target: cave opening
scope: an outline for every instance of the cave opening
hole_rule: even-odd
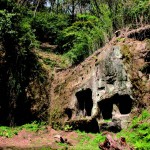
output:
[[[132,100],[130,96],[126,94],[127,95],[123,95],[115,94],[115,95],[109,98],[102,100],[99,102],[98,101],[98,106],[101,114],[104,120],[105,119],[110,119],[112,118],[113,106],[113,105],[117,105],[117,106],[119,110],[122,115],[127,114],[129,114],[131,112],[132,106]]]
[[[103,119],[107,119],[105,120],[110,119],[112,118],[113,105],[111,97],[110,99],[106,99],[99,102],[98,105],[103,118]]]
[[[116,100],[115,104],[118,105],[119,110],[121,114],[129,114],[131,112],[132,106],[132,100],[129,95],[116,95],[116,97],[114,97],[115,102]]]
[[[81,115],[80,114],[83,116],[91,116],[91,113],[93,105],[92,94],[92,90],[88,88],[88,89],[83,90],[78,92],[75,94],[77,99],[77,115]]]
[[[72,117],[72,110],[69,108],[65,108],[64,113],[68,116],[68,120],[70,120]]]

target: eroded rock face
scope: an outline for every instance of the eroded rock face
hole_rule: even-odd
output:
[[[105,52],[105,57],[99,63],[98,62],[93,70],[93,72],[91,78],[83,85],[81,90],[76,93],[82,92],[86,94],[80,98],[76,95],[76,98],[74,106],[78,105],[79,107],[83,102],[82,107],[83,105],[82,109],[79,110],[80,106],[78,109],[78,107],[74,108],[76,111],[75,118],[78,118],[78,116],[83,117],[88,116],[95,117],[100,121],[103,119],[111,119],[119,114],[129,114],[131,111],[132,106],[131,89],[132,86],[130,81],[124,68],[121,51],[119,46],[116,46],[111,49]],[[113,109],[113,105],[117,106],[119,111],[117,112]],[[80,111],[79,115],[78,111]]]
[[[74,68],[67,69],[56,73],[52,85],[51,91],[50,118],[50,122],[58,122],[56,121],[65,122],[80,122],[79,119],[82,122],[83,119],[87,120],[88,125],[89,120],[96,119],[100,127],[104,123],[109,128],[113,128],[117,121],[117,131],[128,126],[132,107],[133,107],[133,103],[137,103],[139,99],[143,102],[142,97],[143,96],[146,100],[149,95],[149,76],[145,74],[140,70],[147,60],[149,60],[149,49],[148,45],[146,41],[137,41],[137,39],[128,39],[127,37],[122,39],[123,40],[117,39],[122,42],[119,42],[116,40],[110,43],[101,49],[97,51],[83,62]],[[109,120],[109,123],[107,123],[103,120]],[[144,96],[143,93],[147,93]],[[116,120],[115,124],[113,120]]]
[[[108,119],[112,118],[113,104],[117,104],[119,107],[120,113],[127,113],[125,112],[121,112],[121,105],[124,105],[124,107],[128,107],[127,103],[131,103],[131,83],[124,68],[124,66],[122,60],[122,55],[120,51],[120,46],[116,46],[111,49],[110,50],[105,52],[106,53],[104,58],[100,62],[100,63],[95,66],[95,70],[93,71],[93,75],[90,79],[94,82],[93,83],[90,88],[92,89],[93,95],[92,94],[93,100],[93,104],[92,113],[93,117],[97,113],[98,109],[100,110],[104,119]],[[88,88],[86,84],[84,88]],[[110,115],[108,114],[110,111]],[[129,113],[130,111],[126,112]],[[105,115],[102,114],[107,114]]]
[[[79,120],[85,118],[95,118],[99,121],[106,119],[111,119],[119,114],[129,114],[131,110],[132,105],[131,88],[132,86],[127,73],[126,73],[123,62],[123,57],[121,53],[121,46],[112,46],[114,47],[109,47],[103,50],[88,60],[86,64],[82,64],[75,68],[71,70],[64,77],[63,82],[59,75],[57,77],[60,82],[58,86],[54,88],[54,94],[55,100],[53,100],[54,103],[57,102],[57,104],[55,107],[51,106],[51,110],[57,107],[57,111],[63,107],[63,112],[67,115],[61,115],[67,120]],[[118,111],[112,108],[115,104],[118,109]],[[52,120],[55,118],[51,118]],[[89,67],[88,62],[90,65]],[[58,89],[58,91],[55,90]]]

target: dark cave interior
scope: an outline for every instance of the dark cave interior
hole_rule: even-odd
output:
[[[77,99],[77,107],[78,111],[79,111],[83,112],[83,116],[91,116],[91,112],[93,105],[92,94],[92,90],[88,88],[87,89],[80,91],[75,94]]]
[[[117,105],[121,114],[129,114],[131,112],[132,104],[132,100],[129,95],[125,94],[127,95],[123,95],[115,94],[115,95],[109,98],[103,100],[99,102],[98,101],[98,106],[100,110],[100,111],[102,114],[103,119],[111,119],[112,117],[113,106],[114,104]]]

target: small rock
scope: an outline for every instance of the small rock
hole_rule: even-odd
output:
[[[71,146],[73,145],[65,138],[64,138],[60,135],[55,135],[54,138],[55,138],[55,142],[60,143],[65,143]]]
[[[66,143],[64,142],[68,140],[66,139],[65,139],[60,135],[55,135],[54,137],[56,142],[61,143]]]

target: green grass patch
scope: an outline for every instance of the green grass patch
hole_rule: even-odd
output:
[[[145,150],[149,150],[150,148],[150,113],[148,113],[148,112],[144,110],[140,116],[139,117],[135,117],[132,122],[131,126],[126,130],[122,130],[121,132],[117,134],[119,138],[120,137],[122,136],[126,138],[127,142],[131,144],[135,149]]]
[[[0,126],[0,136],[8,137],[9,138],[13,137],[13,136],[18,134],[18,132],[24,129],[28,131],[35,132],[37,132],[39,130],[44,130],[45,128],[46,127],[44,122],[39,123],[35,122],[30,123],[32,124],[26,124],[18,127],[14,127]]]
[[[96,134],[92,133],[88,133],[77,131],[78,135],[78,137],[79,143],[71,149],[78,150],[99,150],[99,146],[98,148],[99,143],[104,142],[105,138],[105,136],[103,136],[99,133]]]
[[[0,136],[8,137],[9,138],[13,136],[13,135],[17,135],[19,131],[18,128],[13,128],[4,126],[0,126]]]
[[[39,123],[35,121],[30,124],[26,124],[19,127],[17,127],[21,130],[24,129],[28,131],[35,132],[37,132],[39,130],[44,130],[45,128],[45,122],[41,122]]]

